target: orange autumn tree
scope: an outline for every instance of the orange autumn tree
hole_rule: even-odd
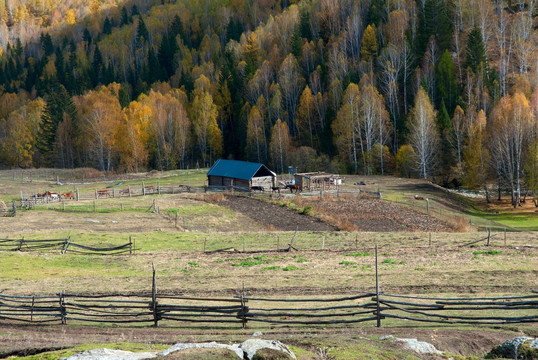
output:
[[[136,101],[132,101],[127,108],[123,108],[120,124],[116,136],[120,160],[120,167],[128,172],[138,172],[147,165],[148,157],[148,149],[149,129],[151,121],[151,110],[148,106]]]
[[[113,160],[115,157],[117,148],[116,135],[116,130],[120,124],[121,112],[121,106],[118,99],[118,92],[121,84],[113,83],[106,87],[104,86],[95,91],[90,91],[79,97],[75,98],[75,103],[80,116],[81,136],[81,143],[88,157],[97,163],[97,165],[101,171],[110,171],[113,167]]]

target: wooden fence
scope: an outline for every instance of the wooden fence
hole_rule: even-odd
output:
[[[479,325],[529,323],[538,323],[538,294],[498,297],[464,297],[448,298],[421,297],[380,293],[356,293],[343,297],[291,298],[278,299],[244,296],[244,288],[240,295],[226,298],[200,297],[158,293],[154,266],[151,293],[139,294],[79,295],[62,292],[49,296],[17,296],[0,294],[0,319],[5,321],[35,323],[103,323],[120,324],[143,323],[158,326],[159,322],[172,323],[203,323],[246,327],[248,323],[261,323],[290,325],[341,325],[374,321],[380,326],[383,319],[391,319],[391,325],[400,319],[409,325],[409,321],[448,324],[470,324]]]
[[[0,319],[7,321],[37,323],[54,322],[64,324],[68,322],[83,323],[105,323],[118,324],[141,323],[157,325],[161,322],[168,323],[202,323],[224,325],[234,324],[244,326],[250,323],[263,323],[277,325],[336,325],[380,321],[391,319],[391,326],[399,319],[408,326],[410,321],[444,324],[460,324],[491,325],[525,323],[538,323],[538,295],[472,298],[445,298],[417,297],[380,293],[379,300],[380,306],[378,311],[376,293],[364,293],[342,297],[296,298],[277,299],[240,296],[223,298],[211,297],[193,297],[169,294],[142,294],[78,295],[62,292],[49,296],[16,296],[0,294]]]
[[[68,252],[72,253],[98,255],[117,255],[127,253],[131,254],[136,250],[133,241],[129,237],[129,243],[115,246],[95,247],[79,244],[72,242],[70,237],[63,239],[25,239],[23,237],[19,239],[0,239],[0,251],[52,251],[54,250],[59,251],[63,254]]]
[[[16,215],[16,204],[13,200],[11,208],[0,208],[0,217],[11,217]]]

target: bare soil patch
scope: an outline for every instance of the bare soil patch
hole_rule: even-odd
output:
[[[300,231],[332,231],[339,230],[335,227],[316,218],[302,214],[284,207],[256,199],[238,196],[228,196],[222,201],[218,201],[219,205],[227,207],[237,212],[241,213],[262,224],[264,224],[270,229],[285,231],[292,231],[296,229]]]
[[[45,326],[2,324],[0,330],[2,337],[0,344],[0,358],[12,355],[34,354],[60,348],[66,348],[88,343],[117,343],[121,342],[166,344],[170,345],[180,342],[206,342],[210,341],[225,342],[241,342],[251,337],[253,329],[208,329],[204,330],[179,328],[107,328],[87,326],[63,326],[59,325]],[[436,348],[451,354],[464,356],[485,354],[494,346],[502,343],[508,339],[515,337],[515,333],[483,330],[470,330],[399,328],[337,328],[329,329],[313,328],[303,329],[277,328],[263,330],[263,338],[279,340],[286,344],[309,349],[315,344],[322,346],[338,345],[369,337],[371,344],[381,346],[378,337],[385,335],[393,335],[398,337],[413,338],[432,343]],[[210,358],[227,358],[228,353],[212,351],[203,353]],[[171,359],[185,358],[187,352],[177,352]],[[383,342],[383,346],[399,347],[399,343],[389,343]],[[422,355],[422,359],[440,359],[440,357]]]
[[[383,201],[363,198],[364,199],[349,199],[337,201],[314,200],[308,201],[303,201],[304,204],[312,206],[317,213],[323,214],[326,219],[339,218],[339,220],[350,224],[358,231],[388,232],[409,231],[439,232],[452,231],[451,227],[447,224],[433,217],[396,204]]]

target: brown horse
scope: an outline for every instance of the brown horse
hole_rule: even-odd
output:
[[[301,191],[301,187],[299,185],[289,184],[285,186],[287,187],[285,188],[289,188],[291,193],[295,190],[296,194],[297,193],[300,191]]]
[[[75,199],[75,194],[71,192],[67,192],[69,193],[64,193],[62,194],[62,198],[67,199]]]

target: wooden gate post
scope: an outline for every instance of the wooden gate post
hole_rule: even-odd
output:
[[[381,315],[380,308],[379,289],[378,268],[378,246],[376,243],[375,248],[375,266],[376,286],[376,299],[377,309],[376,313],[377,321],[377,327],[381,327]]]
[[[158,328],[158,323],[157,302],[157,296],[156,279],[156,275],[154,263],[152,263],[152,268],[153,272],[152,279],[152,306],[154,322],[154,326]]]
[[[59,293],[59,306],[60,312],[61,324],[64,325],[66,324],[66,312],[65,305],[64,292],[62,289]]]

